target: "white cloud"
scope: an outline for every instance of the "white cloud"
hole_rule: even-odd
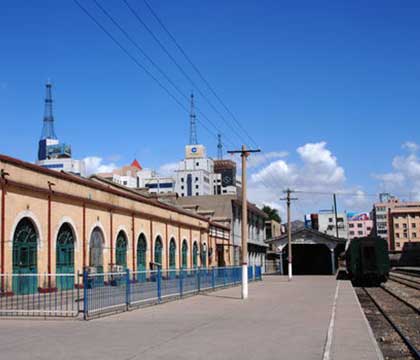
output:
[[[276,159],[283,158],[288,156],[288,153],[285,151],[274,151],[276,152],[260,153],[255,153],[251,155],[248,159],[247,167],[250,168],[255,168],[267,163],[271,160]]]
[[[104,163],[104,159],[100,157],[95,156],[91,156],[83,159],[85,163],[86,171],[86,172],[88,176],[93,174],[100,173],[111,172],[117,168],[117,166],[114,162],[108,163]]]
[[[415,143],[410,141],[406,141],[402,146],[403,149],[406,149],[410,151],[411,152],[415,152],[419,150],[419,145]]]
[[[167,163],[160,166],[158,170],[158,173],[163,176],[172,176],[174,175],[174,171],[178,169],[179,163],[177,162],[170,162],[172,163]]]
[[[404,197],[411,197],[414,199],[420,200],[420,158],[418,157],[419,145],[413,142],[405,142],[402,146],[409,154],[395,156],[392,161],[392,165],[393,171],[385,174],[373,174],[373,177],[380,180],[380,187],[382,191],[393,192],[395,195]],[[408,196],[411,192],[413,196]]]
[[[352,195],[339,195],[339,209],[360,210],[368,211],[372,200],[366,198],[365,194],[360,188],[348,188],[344,168],[340,166],[337,159],[327,147],[327,142],[321,142],[304,144],[296,149],[300,162],[292,163],[282,159],[273,161],[252,174],[249,183],[249,196],[251,200],[259,205],[266,204],[271,204],[278,209],[284,218],[284,203],[279,200],[284,196],[283,189],[290,188],[304,192],[293,194],[300,199],[292,203],[293,218],[302,219],[303,214],[324,209],[330,209],[332,205],[332,193],[352,193]]]

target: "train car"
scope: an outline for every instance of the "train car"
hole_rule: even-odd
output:
[[[388,277],[390,269],[390,263],[388,251],[388,246],[387,241],[379,237],[364,237],[362,238],[356,238],[348,241],[346,245],[346,264],[347,272],[351,280],[355,283],[360,284],[359,283],[377,285],[386,281]]]

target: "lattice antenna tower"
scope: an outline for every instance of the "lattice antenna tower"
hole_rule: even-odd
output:
[[[194,105],[194,96],[192,93],[190,99],[190,136],[189,143],[190,145],[194,145],[198,144],[197,137],[196,121],[196,117]]]
[[[46,92],[44,112],[43,127],[41,137],[41,139],[57,139],[54,128],[53,105],[52,107],[53,102],[52,97],[52,85],[49,80],[46,84]]]

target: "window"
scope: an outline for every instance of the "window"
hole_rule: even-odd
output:
[[[184,186],[182,184],[181,189],[184,190]]]
[[[195,177],[195,181],[198,182],[199,180],[199,178],[197,177]]]
[[[329,222],[332,223],[333,221],[333,219],[331,218],[329,218]]]
[[[396,247],[400,247],[401,246],[399,242],[397,242],[396,245]]]
[[[416,228],[416,223],[412,223],[411,226],[412,224],[412,228]]]
[[[407,228],[407,224],[405,222],[403,225],[404,230],[405,229]]]
[[[184,193],[182,193],[181,196],[184,197]]]
[[[196,166],[199,166],[199,162],[196,162]]]
[[[199,196],[199,194],[200,193],[196,192],[196,196]]]
[[[349,228],[354,228],[354,224],[352,223],[350,223],[349,226]]]
[[[363,231],[358,231],[358,235],[363,235]]]
[[[358,223],[357,226],[358,228],[362,228],[364,226],[360,223]]]
[[[417,235],[414,231],[412,234],[412,238],[416,238],[417,236]]]
[[[371,231],[371,227],[367,227],[367,231]]]
[[[196,185],[195,188],[198,189],[199,189],[199,185]]]
[[[406,232],[404,232],[403,236],[404,234],[404,238],[407,238],[408,236]]]
[[[182,182],[184,182],[184,178],[182,176],[181,181]]]
[[[396,233],[396,238],[400,238],[400,234],[398,233]]]
[[[399,224],[397,223],[395,223],[395,228],[399,228]]]
[[[350,235],[354,235],[354,231],[350,231]]]

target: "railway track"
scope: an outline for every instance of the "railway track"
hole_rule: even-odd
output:
[[[381,314],[386,320],[392,328],[398,335],[414,359],[420,360],[420,319],[419,310],[405,301],[396,294],[389,291],[381,287],[375,288],[362,288],[363,291],[372,302]]]
[[[402,284],[406,286],[420,291],[420,277],[414,276],[408,276],[406,275],[402,276],[398,274],[398,275],[392,272],[391,272],[389,276],[389,280]]]

